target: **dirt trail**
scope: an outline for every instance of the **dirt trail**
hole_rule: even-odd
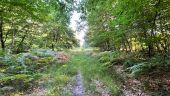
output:
[[[76,80],[73,90],[73,96],[84,96],[84,94],[85,90],[84,92],[83,81],[82,76],[80,72],[78,72],[76,76]]]

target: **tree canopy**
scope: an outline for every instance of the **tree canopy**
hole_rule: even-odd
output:
[[[165,53],[170,50],[169,49],[170,40],[169,39],[169,27],[170,7],[169,9],[170,1],[168,0],[115,0],[84,0],[83,5],[83,9],[84,8],[89,27],[88,37],[88,41],[94,46],[99,47],[104,50],[124,50],[126,51],[139,50],[147,51],[149,56],[153,55],[156,52],[161,52]]]
[[[72,7],[73,2],[72,1],[40,0],[18,0],[20,1],[12,0],[1,0],[0,3],[0,19],[0,36],[1,46],[4,51],[6,48],[10,48],[15,52],[19,52],[32,48],[50,48],[54,50],[55,49],[70,48],[77,45],[77,41],[74,37],[74,32],[67,26],[69,26],[71,13],[73,6]]]

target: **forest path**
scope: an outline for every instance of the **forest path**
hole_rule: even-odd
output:
[[[73,64],[73,66],[71,66],[76,68],[76,73],[73,77],[73,80],[66,86],[69,86],[70,87],[66,89],[69,89],[71,93],[71,96],[112,96],[111,93],[112,93],[110,88],[113,88],[116,92],[117,90],[117,85],[112,83],[112,79],[108,76],[107,77],[107,73],[104,73],[104,68],[98,60],[98,59],[92,56],[94,55],[93,51],[79,51],[81,52],[74,53],[73,57],[70,64]],[[108,81],[109,79],[109,83]]]
[[[102,65],[98,60],[98,59],[91,56],[91,51],[90,53],[88,52],[81,51],[79,52],[70,52],[70,59],[67,63],[55,64],[48,68],[46,72],[42,73],[43,76],[41,77],[39,81],[42,82],[38,85],[40,85],[40,87],[36,88],[29,94],[24,96],[113,96],[112,93],[115,94],[117,94],[118,90],[118,86],[116,82],[114,83],[112,79],[109,75],[105,70],[105,69]],[[44,86],[41,87],[41,84],[42,85]]]
[[[80,72],[78,72],[76,76],[76,80],[74,81],[76,81],[73,89],[73,96],[84,96],[84,94],[85,90],[84,92],[83,80],[82,76]]]

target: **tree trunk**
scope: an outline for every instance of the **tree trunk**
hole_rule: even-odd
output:
[[[52,51],[54,51],[54,44],[51,45]]]
[[[12,31],[12,40],[11,49],[14,49],[15,45],[15,39],[16,31],[15,26]]]
[[[5,50],[5,44],[3,34],[3,18],[4,17],[0,16],[0,38],[1,46],[2,50]]]

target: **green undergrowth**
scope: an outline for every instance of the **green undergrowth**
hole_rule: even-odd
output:
[[[43,74],[42,78],[40,78],[48,81],[45,81],[45,85],[47,90],[48,90],[46,94],[46,96],[71,96],[71,93],[69,92],[66,93],[64,89],[70,81],[74,75],[75,76],[77,73],[78,67],[75,65],[74,56],[69,62],[65,63],[56,64],[52,66],[44,73]]]
[[[170,66],[170,57],[168,56],[166,56],[166,57],[160,54],[157,54],[149,58],[148,56],[145,56],[145,54],[138,52],[129,53],[129,54],[121,52],[113,51],[106,51],[98,54],[98,56],[97,56],[99,60],[105,67],[110,68],[114,67],[114,65],[121,65],[125,68],[123,69],[132,76],[146,75],[148,74],[155,73],[166,72],[169,70]]]
[[[155,96],[159,96],[158,94],[165,94],[163,95],[160,96],[167,96],[166,94],[169,94],[169,91],[167,87],[167,83],[163,83],[169,78],[170,66],[170,57],[167,52],[167,56],[160,54],[155,54],[154,56],[150,57],[146,56],[148,55],[140,52],[134,52],[127,54],[127,53],[111,51],[107,51],[105,52],[100,52],[97,56],[97,57],[99,60],[105,67],[106,68],[112,72],[115,72],[115,68],[121,68],[117,70],[116,70],[119,76],[120,75],[121,82],[122,81],[127,81],[127,78],[121,78],[123,76],[131,77],[131,79],[134,78],[138,78],[138,80],[140,80],[143,86],[142,86],[144,90],[148,92],[152,95]],[[125,72],[127,74],[123,74],[119,73],[120,70]],[[153,85],[158,87],[153,88]],[[155,95],[156,94],[158,95]]]
[[[118,77],[113,73],[114,74],[110,74],[106,68],[101,64],[103,63],[99,63],[98,59],[84,54],[86,54],[87,53],[79,51],[81,52],[72,52],[72,57],[70,61],[68,63],[57,65],[52,66],[44,75],[43,77],[47,79],[49,81],[46,84],[48,91],[46,95],[49,96],[71,96],[71,93],[65,93],[63,89],[70,81],[73,76],[74,76],[79,72],[82,74],[83,78],[84,85],[85,89],[86,92],[84,93],[88,96],[98,96],[98,93],[94,84],[93,80],[99,80],[106,86],[110,93],[114,96],[118,95],[120,92],[120,82],[118,82]],[[90,94],[89,92],[90,90]]]
[[[77,54],[75,59],[77,60],[75,60],[76,62],[75,63],[79,65],[79,68],[83,76],[84,80],[84,85],[86,89],[86,94],[91,96],[98,96],[98,91],[97,93],[96,87],[93,81],[96,80],[98,80],[104,84],[104,86],[106,86],[110,94],[111,92],[112,96],[116,96],[116,95],[120,94],[120,81],[119,83],[118,78],[115,73],[111,74],[110,74],[106,68],[106,67],[102,66],[104,65],[97,60],[99,59],[86,55],[85,56],[82,52],[81,54]]]
[[[1,56],[0,54],[0,95],[5,96],[14,96],[10,94],[21,93],[23,93],[29,89],[30,90],[33,88],[31,87],[38,85],[37,79],[38,80],[41,76],[41,72],[45,71],[47,68],[47,67],[52,65],[53,63],[53,57],[50,55],[46,55],[43,51],[41,56],[39,56],[33,53],[33,51],[28,52],[30,53],[11,54],[11,53],[9,50],[8,52],[4,52]]]
[[[8,90],[12,91],[12,94],[17,94],[21,93],[24,94],[24,92],[32,87],[40,86],[41,87],[46,90],[44,94],[46,95],[44,96],[71,96],[71,92],[65,92],[65,88],[72,78],[79,72],[82,74],[83,78],[84,85],[86,92],[86,94],[90,93],[91,95],[92,96],[98,96],[99,93],[97,92],[96,87],[93,80],[97,80],[101,82],[106,86],[108,91],[114,96],[120,94],[120,83],[118,79],[118,76],[112,71],[110,72],[104,64],[99,62],[98,58],[93,57],[88,54],[86,54],[90,52],[81,51],[77,52],[75,51],[70,53],[71,55],[70,59],[67,63],[62,63],[52,62],[52,58],[50,54],[43,54],[44,50],[43,52],[36,53],[36,51],[35,51],[30,54],[33,54],[26,57],[24,57],[24,54],[12,55],[10,57],[10,54],[3,57],[2,59],[6,61],[0,62],[3,67],[0,71],[1,71],[0,77],[1,89],[2,94],[7,93]]]

